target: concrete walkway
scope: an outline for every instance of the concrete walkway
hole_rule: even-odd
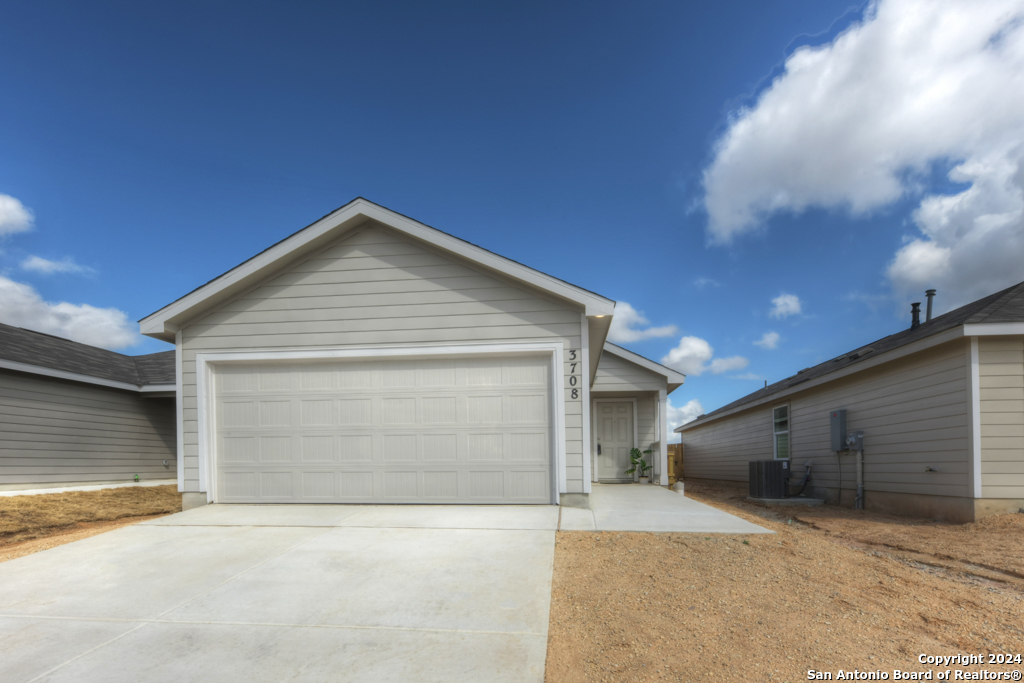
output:
[[[680,494],[655,485],[623,484],[594,484],[589,498],[590,510],[562,507],[560,530],[678,532],[744,534],[775,533],[722,511],[687,498]]]
[[[175,683],[198,680],[251,683],[287,681],[543,681],[555,535],[559,511],[557,507],[375,506],[231,506],[219,504],[132,526],[0,564],[0,681]]]

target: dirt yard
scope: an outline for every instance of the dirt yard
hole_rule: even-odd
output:
[[[173,485],[148,487],[128,487],[102,490],[4,497],[0,497],[0,562],[81,539],[119,527],[176,512],[181,511],[181,495]]]
[[[545,680],[555,683],[582,681],[808,681],[808,670],[883,671],[941,671],[960,668],[966,672],[1024,670],[1024,664],[935,667],[918,663],[919,654],[1024,653],[1024,514],[1002,515],[966,525],[951,525],[835,508],[769,508],[747,502],[743,491],[722,487],[688,485],[686,495],[775,531],[776,535],[740,536],[681,534],[558,532]]]

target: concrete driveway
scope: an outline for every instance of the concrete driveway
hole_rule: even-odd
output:
[[[560,509],[555,507],[289,506],[217,506],[202,508],[129,527],[0,564],[0,681],[136,682],[243,681],[542,681],[544,672],[555,533]]]

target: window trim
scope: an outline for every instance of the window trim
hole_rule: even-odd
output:
[[[773,436],[772,440],[773,452],[773,460],[792,460],[792,445],[790,437],[791,433],[792,413],[789,402],[776,405],[772,407],[772,428]],[[780,408],[787,408],[787,413],[786,418],[787,426],[784,431],[776,431],[776,411]],[[788,442],[788,455],[783,458],[778,457],[777,436],[781,434],[786,434]]]

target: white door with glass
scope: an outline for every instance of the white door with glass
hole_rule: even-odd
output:
[[[773,427],[774,455],[775,459],[788,459],[790,456],[789,433],[789,421],[788,406],[780,406],[773,409]]]
[[[635,447],[634,436],[633,405],[631,401],[602,402],[596,404],[597,421],[598,481],[615,482],[633,481],[632,475],[628,475],[624,472],[632,467],[629,457],[630,450]]]

